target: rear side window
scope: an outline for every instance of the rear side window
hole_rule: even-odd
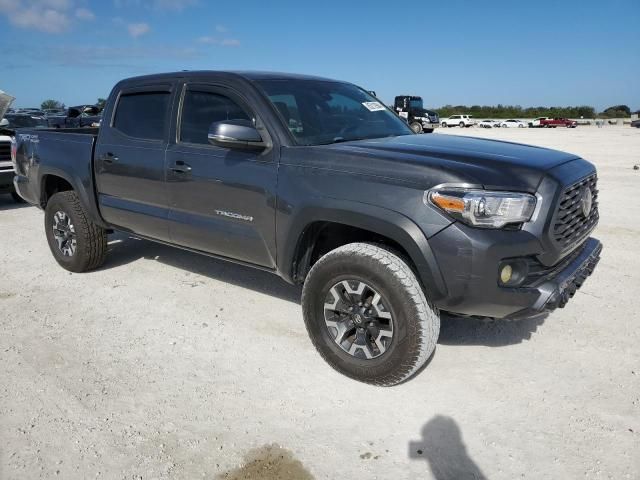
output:
[[[210,126],[213,122],[218,122],[228,120],[251,120],[245,111],[236,103],[228,97],[213,92],[188,90],[185,94],[183,105],[182,118],[180,132],[180,141],[184,142],[200,144],[209,144],[208,139],[208,134]]]
[[[113,127],[128,136],[142,139],[157,140],[162,140],[164,136],[164,131],[166,119],[166,115],[170,99],[170,92],[141,92],[121,95],[117,107]]]

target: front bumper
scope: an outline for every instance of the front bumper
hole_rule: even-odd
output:
[[[597,239],[589,238],[566,255],[555,265],[532,272],[518,288],[499,285],[499,270],[502,261],[509,259],[522,259],[542,267],[535,259],[545,251],[538,238],[529,232],[473,229],[456,222],[429,240],[447,288],[447,296],[434,302],[439,309],[455,314],[506,319],[521,319],[562,308],[594,270],[600,258],[602,244]]]
[[[434,129],[440,127],[440,124],[438,123],[432,123],[428,121],[422,121],[422,125],[423,129]]]
[[[14,191],[13,180],[15,174],[13,170],[0,170],[0,194],[6,193],[10,193]]]

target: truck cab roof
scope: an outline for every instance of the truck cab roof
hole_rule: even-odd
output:
[[[256,71],[209,70],[197,70],[193,71],[179,71],[132,77],[122,80],[119,85],[131,83],[132,84],[137,84],[149,82],[173,80],[182,78],[187,79],[210,77],[242,78],[249,81],[270,80],[299,80],[322,81],[327,81],[339,83],[347,83],[342,81],[323,77],[307,75],[286,73],[282,72]]]

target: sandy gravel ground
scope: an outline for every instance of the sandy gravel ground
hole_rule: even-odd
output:
[[[631,168],[640,162],[640,129],[583,127],[572,130],[511,130],[451,129],[436,133],[472,135],[542,145],[574,152],[596,163],[600,171],[601,222],[596,234],[606,245],[601,264],[570,304],[545,319],[508,323],[446,318],[435,358],[417,378],[401,386],[387,389],[371,387],[344,378],[327,366],[313,349],[301,322],[300,291],[267,274],[124,236],[113,237],[108,262],[100,271],[76,276],[59,268],[49,253],[43,232],[43,213],[32,207],[16,208],[8,196],[0,197],[0,479],[70,478],[356,479],[573,479],[640,479],[640,309],[640,172]]]

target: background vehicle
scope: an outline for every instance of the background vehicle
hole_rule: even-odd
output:
[[[59,115],[49,116],[48,119],[49,126],[53,128],[72,128],[97,127],[100,123],[102,117],[100,108],[93,105],[80,105],[82,106],[69,107],[63,115]]]
[[[524,128],[527,126],[523,121],[514,119],[510,119],[502,121],[500,123],[501,128]]]
[[[336,370],[355,379],[378,385],[394,385],[411,377],[425,365],[435,348],[440,326],[439,312],[507,319],[525,318],[564,306],[598,264],[601,243],[589,236],[598,223],[596,172],[592,164],[571,154],[511,143],[444,135],[416,135],[398,116],[356,85],[308,76],[244,72],[179,72],[126,79],[115,86],[107,101],[104,117],[114,119],[93,130],[22,130],[18,135],[15,184],[23,198],[45,210],[45,235],[54,258],[65,269],[79,273],[99,267],[107,256],[107,233],[117,230],[275,273],[291,283],[302,284],[302,311],[310,338],[324,359]]]
[[[412,130],[416,133],[432,133],[434,129],[439,126],[439,115],[434,111],[426,110],[423,105],[422,97],[416,96],[401,95],[403,96],[396,96],[394,102],[394,109],[400,117],[405,119]]]
[[[559,126],[562,127],[573,128],[577,128],[577,122],[566,118],[555,118],[551,119],[546,119],[541,121],[541,126],[551,128],[555,128]]]
[[[494,120],[486,119],[488,120],[484,120],[478,123],[478,126],[482,128],[492,128],[498,126],[499,126],[499,122]]]
[[[48,123],[46,119],[42,117],[33,116],[29,114],[14,113],[12,114],[6,114],[5,117],[8,121],[7,128],[11,129],[28,128],[48,128]]]
[[[528,124],[529,127],[538,128],[555,128],[559,126],[571,128],[577,127],[577,122],[566,118],[558,118],[538,117]]]
[[[15,113],[25,114],[34,116],[35,117],[46,117],[47,115],[44,111],[38,108],[20,108],[15,111]]]
[[[548,117],[539,117],[528,123],[529,128],[540,128],[544,126],[541,122],[548,120]]]
[[[22,202],[21,198],[14,189],[13,180],[15,174],[13,161],[16,153],[16,145],[12,130],[8,128],[6,118],[4,118],[5,113],[14,99],[0,90],[0,194],[11,194],[15,201]]]
[[[453,115],[448,118],[441,121],[441,127],[452,127],[456,126],[463,127],[470,127],[475,125],[475,121],[471,115]]]
[[[640,128],[640,119],[639,119],[631,122],[630,126],[633,127]]]

